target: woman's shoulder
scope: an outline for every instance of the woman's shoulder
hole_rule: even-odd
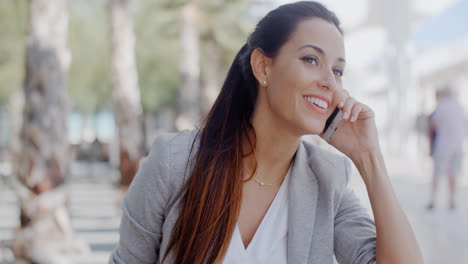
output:
[[[328,149],[322,146],[319,146],[306,140],[302,140],[302,144],[306,152],[308,163],[321,185],[325,185],[344,188],[348,184],[349,178],[351,175],[351,160],[343,154],[333,149]]]
[[[192,130],[176,133],[163,133],[158,135],[154,140],[152,146],[151,151],[155,151],[159,153],[163,153],[163,155],[170,160],[176,156],[186,153],[188,154],[191,151],[192,147],[196,147],[196,141],[194,141],[199,135],[200,130]]]
[[[151,163],[156,165],[172,176],[169,178],[181,178],[178,182],[182,183],[184,176],[185,176],[190,159],[196,152],[198,140],[196,140],[199,134],[199,130],[192,130],[194,131],[189,131],[177,133],[163,133],[158,135],[154,140],[148,158],[150,163]],[[179,175],[182,177],[175,177]]]

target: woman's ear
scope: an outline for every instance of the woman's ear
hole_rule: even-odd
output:
[[[265,55],[261,49],[257,48],[252,52],[250,60],[252,70],[255,77],[261,86],[267,86],[268,82],[269,64],[271,59],[267,56]]]

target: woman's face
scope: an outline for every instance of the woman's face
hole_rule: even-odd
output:
[[[342,87],[342,76],[345,65],[345,54],[343,37],[334,24],[318,18],[312,18],[299,23],[291,37],[281,48],[279,52],[266,67],[266,78],[268,85],[259,89],[265,89],[263,93],[273,114],[281,119],[288,126],[293,128],[301,134],[320,134],[324,127],[326,120],[331,114],[338,103],[334,99],[335,92]]]

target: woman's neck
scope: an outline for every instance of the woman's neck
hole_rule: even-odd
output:
[[[247,156],[244,162],[245,165],[248,169],[249,174],[254,167],[256,159],[257,165],[257,177],[262,179],[263,182],[276,184],[281,183],[288,169],[300,143],[300,136],[296,135],[289,129],[287,125],[283,124],[274,116],[257,111],[255,111],[252,120],[252,125],[255,131],[255,155]]]

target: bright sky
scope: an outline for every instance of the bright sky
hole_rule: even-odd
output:
[[[368,0],[323,0],[319,1],[336,13],[342,22],[346,27],[354,26],[361,22],[367,16],[368,8]],[[433,16],[438,14],[447,8],[453,5],[461,0],[411,0],[414,10],[419,13],[423,15],[429,16]],[[292,2],[296,2],[291,0],[272,0],[279,5]],[[396,1],[394,0],[380,0],[381,2],[388,1]]]
[[[366,65],[380,54],[381,54],[386,44],[387,36],[383,27],[376,25],[363,25],[356,29],[355,28],[366,20],[369,11],[368,0],[324,0],[319,2],[321,2],[337,14],[345,30],[353,28],[353,31],[345,35],[345,44],[347,52],[347,60],[350,62],[350,66],[358,67]],[[423,16],[428,18],[439,14],[449,7],[461,0],[412,0],[413,11],[412,14],[414,18],[417,13],[419,17]],[[295,1],[287,0],[273,0],[279,5]],[[396,1],[394,0],[381,0],[381,2],[388,1]]]

